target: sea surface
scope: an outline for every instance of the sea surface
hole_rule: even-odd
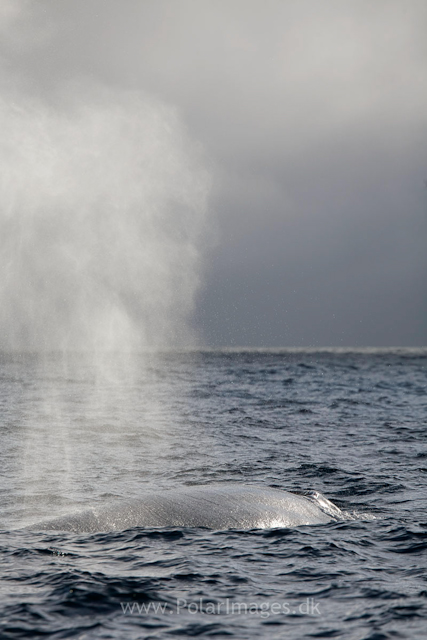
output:
[[[0,638],[114,638],[118,640],[190,637],[256,639],[344,638],[348,640],[426,639],[427,630],[427,349],[337,350],[201,351],[140,355],[104,368],[83,355],[65,359],[56,355],[4,354],[0,357]],[[36,531],[37,522],[91,506],[138,497],[143,491],[213,483],[253,484],[296,492],[319,491],[349,515],[341,521],[293,528],[214,531],[200,528],[134,529],[110,533],[82,534]]]

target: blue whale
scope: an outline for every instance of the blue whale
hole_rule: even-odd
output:
[[[282,490],[239,484],[191,486],[168,490],[148,492],[140,498],[114,502],[106,506],[94,506],[90,509],[35,524],[28,528],[35,530],[68,531],[77,533],[121,531],[135,527],[203,527],[216,530],[291,527],[326,523],[343,519],[344,515],[337,507],[320,493],[314,492],[310,495],[298,495]]]

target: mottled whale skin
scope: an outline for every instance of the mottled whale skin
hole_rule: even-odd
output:
[[[215,530],[291,527],[326,523],[340,519],[341,511],[323,496],[316,492],[307,497],[276,489],[244,485],[227,485],[194,486],[146,493],[141,498],[111,503],[107,506],[95,506],[90,509],[36,524],[28,528],[35,530],[66,531],[78,533],[87,533],[120,531],[136,527],[203,527]]]

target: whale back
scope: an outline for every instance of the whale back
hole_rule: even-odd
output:
[[[57,530],[76,532],[101,532],[118,531],[136,527],[205,527],[210,529],[221,530],[236,528],[250,529],[255,528],[292,527],[301,525],[326,523],[339,517],[339,509],[320,494],[316,493],[312,497],[302,496],[276,489],[237,485],[206,486],[190,487],[147,493],[142,498],[116,502],[104,507],[94,507],[85,511],[39,523],[30,528],[41,530]]]

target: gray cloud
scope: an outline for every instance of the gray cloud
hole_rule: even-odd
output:
[[[201,142],[210,158],[215,180],[212,204],[219,239],[206,258],[205,284],[193,322],[207,343],[218,345],[425,344],[427,336],[426,270],[427,196],[423,181],[427,176],[427,85],[425,36],[427,7],[422,0],[337,1],[289,0],[152,0],[147,2],[108,0],[43,1],[31,13],[35,44],[31,49],[16,47],[17,35],[3,51],[8,67],[31,92],[49,99],[61,85],[82,77],[120,89],[143,89],[176,106],[193,137]]]

